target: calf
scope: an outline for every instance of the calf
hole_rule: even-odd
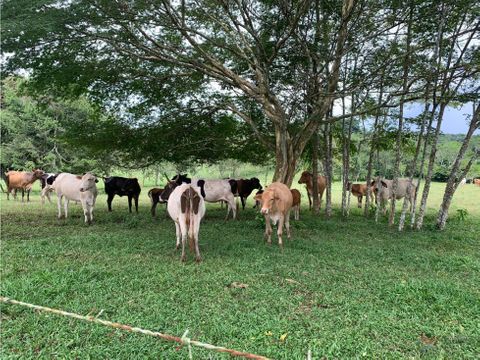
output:
[[[279,246],[283,248],[282,234],[284,224],[287,231],[287,237],[291,238],[289,222],[290,213],[293,202],[292,194],[289,188],[285,185],[279,182],[274,182],[267,187],[264,192],[255,196],[255,200],[261,201],[261,212],[264,216],[266,225],[265,232],[265,237],[268,244],[271,244],[271,236],[272,230],[270,221],[272,221],[274,225],[278,222],[277,231]]]
[[[292,203],[292,207],[294,212],[294,216],[295,220],[299,220],[299,216],[301,201],[301,193],[296,189],[291,189],[292,198],[293,202]]]
[[[479,186],[480,186],[480,179],[474,179],[473,182],[474,185]]]
[[[168,183],[179,185],[183,183],[192,184],[200,188],[200,192],[204,200],[207,202],[213,203],[221,201],[225,201],[228,205],[227,212],[225,220],[227,220],[230,212],[232,210],[233,219],[236,219],[236,214],[237,214],[234,196],[237,192],[237,184],[235,180],[231,179],[230,180],[224,179],[189,179],[186,174],[184,175],[177,175],[170,181],[167,176]],[[160,197],[164,200],[168,200],[169,191],[164,191]]]
[[[186,261],[185,244],[188,236],[191,251],[195,250],[196,261],[200,263],[201,259],[199,249],[198,238],[200,223],[205,213],[205,202],[200,193],[200,187],[185,183],[180,185],[171,185],[172,190],[167,205],[167,210],[170,216],[175,223],[176,229],[176,250],[180,245],[180,239],[182,242],[182,250],[181,261]]]
[[[362,208],[362,202],[363,196],[367,197],[367,185],[365,184],[351,184],[349,181],[347,184],[347,191],[351,191],[352,195],[356,196],[358,200],[358,208]],[[374,188],[375,187],[371,186],[370,190],[370,199],[372,203],[373,201],[373,196]]]
[[[156,207],[158,203],[168,203],[162,199],[161,200],[161,195],[164,190],[165,189],[157,188],[152,188],[148,193],[148,197],[150,198],[152,206],[151,209],[152,218],[156,216]]]
[[[54,190],[52,186],[58,174],[49,173],[45,173],[40,180],[41,184],[42,191],[41,192],[41,197],[42,205],[46,204],[45,203],[45,199],[46,197],[51,204],[50,194],[49,193]]]
[[[66,173],[59,173],[52,186],[57,194],[58,216],[59,220],[62,216],[61,212],[62,202],[62,198],[65,197],[64,209],[65,217],[66,219],[68,215],[68,205],[70,200],[75,201],[80,201],[84,212],[85,219],[85,223],[91,224],[93,217],[93,210],[98,192],[97,191],[96,183],[98,182],[97,178],[91,173],[87,173],[82,176]]]
[[[27,202],[29,202],[29,196],[31,188],[33,184],[36,180],[41,179],[44,174],[44,171],[39,169],[35,169],[31,172],[17,171],[8,171],[5,175],[5,180],[7,187],[7,200],[9,200],[9,194],[15,189],[14,198],[16,198],[16,191],[20,188],[22,191],[22,203],[24,200],[24,196],[25,190],[27,193]]]
[[[138,213],[138,201],[141,190],[139,183],[137,178],[127,178],[114,176],[110,177],[104,178],[105,187],[105,191],[109,197],[107,199],[108,211],[113,211],[111,206],[114,196],[117,195],[121,197],[126,196],[128,197],[129,212],[132,213],[132,197],[135,201],[135,205],[136,213]]]
[[[387,211],[386,206],[387,202],[393,198],[393,180],[385,179],[379,179],[372,181],[370,185],[372,186],[374,191],[376,203],[379,201],[382,210],[385,215]],[[410,187],[410,191],[408,192],[409,183],[410,183],[409,179],[398,179],[398,183],[395,198],[397,200],[405,197],[410,204],[410,213],[413,209],[413,203],[415,196],[416,190],[416,186],[413,182]],[[376,187],[378,182],[378,188]]]
[[[311,210],[312,206],[313,188],[313,174],[307,171],[304,171],[301,175],[301,176],[298,182],[300,184],[305,184],[307,189],[307,193],[309,202],[309,209]],[[323,176],[318,176],[317,179],[317,185],[318,189],[319,201],[320,207],[322,200],[324,191],[326,187],[326,178]]]

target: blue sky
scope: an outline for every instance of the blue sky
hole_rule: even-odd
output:
[[[464,134],[468,131],[469,121],[473,112],[473,108],[471,103],[469,103],[459,108],[447,107],[445,112],[444,117],[441,128],[442,132],[448,134]],[[405,110],[405,117],[413,117],[419,114],[423,109],[423,104],[413,104],[408,106]],[[474,134],[480,134],[480,130],[476,130]]]

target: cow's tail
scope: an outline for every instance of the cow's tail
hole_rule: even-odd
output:
[[[154,203],[152,195],[152,190],[154,189],[151,189],[150,191],[149,189],[148,196],[150,199],[152,206]]]
[[[196,250],[194,249],[195,243],[194,225],[195,215],[193,209],[192,199],[189,199],[189,205],[187,211],[187,224],[188,228],[189,248],[192,253]]]

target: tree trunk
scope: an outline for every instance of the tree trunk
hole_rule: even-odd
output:
[[[374,122],[372,138],[371,139],[370,151],[369,156],[367,168],[367,174],[366,179],[367,191],[365,204],[364,211],[364,216],[368,217],[369,213],[371,190],[370,184],[372,179],[372,174],[373,160],[377,143],[379,128],[379,123],[381,112],[380,105],[383,101],[384,79],[384,69],[382,69],[380,81],[380,86],[379,95],[377,103],[379,105],[379,109],[377,110]]]
[[[474,111],[470,124],[469,129],[466,135],[450,172],[450,175],[445,190],[442,203],[438,214],[436,227],[442,231],[445,227],[448,216],[448,213],[452,198],[458,186],[459,182],[468,172],[473,162],[478,154],[478,150],[469,162],[467,166],[462,172],[459,179],[459,172],[461,162],[464,157],[473,134],[476,129],[479,128],[480,122],[479,118],[480,116],[480,105],[477,105],[477,107]]]
[[[281,121],[285,124],[284,126],[275,125],[275,138],[276,142],[275,151],[276,164],[272,182],[280,182],[290,187],[292,184],[295,173],[296,163],[300,155],[303,151],[303,147],[294,150],[293,144],[286,127],[286,122]]]
[[[317,130],[312,137],[312,167],[313,179],[318,179],[318,149],[319,145],[318,132]],[[313,205],[312,210],[315,214],[319,214],[320,206],[319,198],[318,193],[318,181],[312,181],[312,187]]]

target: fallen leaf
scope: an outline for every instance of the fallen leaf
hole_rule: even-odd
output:
[[[271,336],[274,334],[270,331],[266,331],[265,334],[267,336]]]
[[[283,342],[283,340],[284,342],[286,338],[288,333],[285,333],[281,335],[279,339],[279,340]]]
[[[435,345],[437,338],[435,336],[429,337],[423,333],[422,333],[420,337],[421,342],[426,345]]]
[[[248,284],[246,284],[238,282],[233,282],[228,286],[231,288],[240,288],[244,289],[248,287]]]
[[[300,284],[301,286],[301,283],[293,279],[286,278],[285,281],[289,283],[296,284]]]

